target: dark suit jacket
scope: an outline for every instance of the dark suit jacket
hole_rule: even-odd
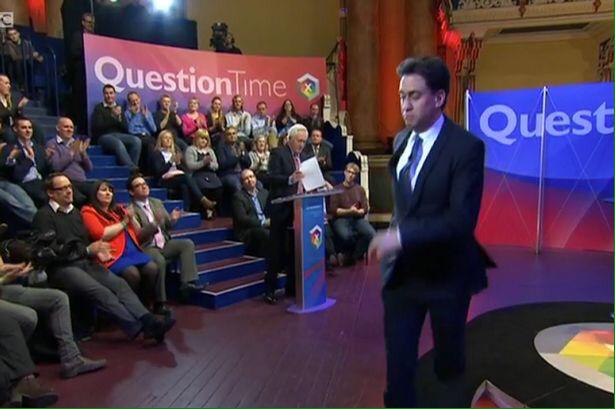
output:
[[[327,145],[325,143],[321,143],[318,152],[317,159],[319,160],[319,164],[322,172],[327,172],[332,169],[332,165],[331,148]],[[307,150],[311,152],[315,155],[314,147],[312,144],[308,144],[306,147]]]
[[[124,114],[124,110],[123,108],[119,119],[112,114],[112,109],[107,107],[106,108],[102,102],[95,106],[92,116],[92,130],[93,142],[96,142],[100,136],[109,133],[128,133],[128,126],[126,118]]]
[[[251,163],[250,157],[247,152],[240,156],[236,156],[233,152],[231,146],[221,140],[215,151],[218,161],[218,175],[221,177],[231,174],[237,173],[235,169],[238,163],[242,169],[250,168]]]
[[[480,208],[483,187],[484,165],[484,143],[445,117],[443,127],[419,173],[410,202],[403,204],[403,209],[399,209],[400,203],[396,203],[392,223],[399,228],[402,245],[401,253],[394,259],[384,260],[382,267],[385,288],[407,285],[417,297],[434,298],[463,293],[469,294],[476,293],[487,286],[485,267],[490,260],[475,239],[474,232]],[[396,166],[412,131],[406,128],[397,134],[394,141],[394,151],[389,167],[393,180],[397,179]]]
[[[15,183],[21,184],[24,178],[33,164],[32,160],[25,155],[22,150],[20,154],[17,156],[14,164],[5,164],[10,153],[16,145],[15,144],[5,146],[0,155],[0,162],[4,167],[5,165],[6,175]],[[36,167],[43,179],[52,172],[52,168],[46,156],[45,149],[36,143],[33,143],[33,148],[35,156]],[[21,147],[18,142],[17,146]]]
[[[289,178],[295,170],[294,160],[289,146],[281,146],[271,151],[268,167],[270,187],[270,200],[291,195],[297,193],[298,187],[297,183],[290,185],[288,183]],[[304,149],[300,155],[301,162],[313,156],[311,149]]]
[[[236,237],[241,241],[244,241],[246,233],[249,229],[261,227],[254,204],[249,194],[242,188],[235,193],[232,200],[232,204],[233,226]],[[266,216],[267,216],[266,207],[268,196],[268,191],[264,189],[260,189],[257,194],[257,198]]]

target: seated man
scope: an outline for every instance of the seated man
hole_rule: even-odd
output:
[[[74,139],[74,126],[72,120],[66,117],[59,117],[56,127],[57,137],[49,140],[46,145],[47,151],[51,153],[49,160],[54,172],[63,172],[70,180],[73,186],[73,195],[75,204],[80,207],[87,202],[91,192],[92,183],[86,181],[86,173],[92,170],[93,166],[87,152],[89,146],[90,140],[78,140]]]
[[[136,337],[142,330],[146,339],[154,338],[157,342],[163,342],[165,333],[173,327],[175,321],[167,316],[164,321],[157,320],[143,305],[126,281],[90,258],[97,257],[102,263],[111,259],[109,243],[101,241],[90,243],[88,233],[83,223],[80,212],[73,206],[72,186],[69,179],[61,173],[54,173],[46,180],[46,192],[50,201],[37,212],[33,225],[36,231],[42,233],[51,231],[55,232],[56,237],[51,247],[58,252],[61,247],[68,247],[70,251],[64,258],[51,266],[47,270],[50,285],[65,291],[70,295],[78,295],[92,301],[95,306],[109,315],[118,322],[125,334],[131,339]]]
[[[12,182],[20,185],[28,194],[37,206],[42,206],[46,201],[44,189],[44,179],[51,171],[51,167],[47,158],[47,154],[43,147],[32,142],[33,128],[31,120],[25,117],[21,117],[16,119],[14,130],[17,136],[17,143],[5,147],[0,155],[0,161],[5,167],[6,173]]]
[[[343,265],[352,265],[365,254],[369,246],[371,240],[375,234],[375,230],[366,219],[369,208],[365,191],[361,185],[355,183],[355,180],[360,171],[359,167],[354,163],[347,163],[344,173],[345,179],[340,185],[335,187],[345,192],[331,196],[330,205],[330,211],[333,218],[332,222],[332,226],[335,233],[340,239],[341,243],[347,250],[352,249],[344,256]]]
[[[92,360],[82,356],[74,340],[71,322],[69,300],[66,294],[58,290],[46,288],[31,288],[13,283],[14,280],[27,277],[32,269],[31,265],[26,263],[14,264],[4,263],[0,256],[0,315],[12,317],[19,322],[23,334],[26,339],[30,339],[37,325],[38,319],[38,314],[45,316],[53,336],[57,343],[59,355],[62,367],[61,374],[62,378],[71,378],[78,375],[104,368],[107,360]]]
[[[92,128],[93,142],[101,145],[104,151],[116,156],[119,164],[124,166],[128,166],[134,170],[138,167],[142,146],[141,141],[139,137],[128,133],[128,126],[126,118],[123,114],[121,106],[117,105],[115,87],[110,84],[106,84],[103,88],[104,101],[95,106],[92,116]]]
[[[32,360],[23,334],[17,321],[12,317],[0,314],[0,407],[47,407],[57,402],[59,396],[52,389],[42,386],[38,381],[35,374],[36,370],[35,365]]]
[[[218,174],[226,190],[232,194],[241,188],[240,173],[242,169],[249,168],[251,164],[251,159],[246,151],[245,146],[237,141],[238,139],[237,129],[233,126],[228,126],[225,131],[225,138],[218,145],[215,152],[218,160]]]
[[[5,217],[5,220],[11,220],[11,216],[15,216],[19,225],[28,226],[31,224],[37,209],[32,200],[22,188],[18,185],[10,182],[3,177],[5,169],[5,163],[0,161],[0,209],[2,209],[2,217]],[[6,143],[0,143],[0,159],[2,156],[4,149],[8,149]]]
[[[152,114],[145,104],[141,105],[141,98],[137,92],[132,91],[127,94],[127,109],[124,113],[126,118],[128,133],[140,137],[142,147],[141,151],[140,164],[142,169],[147,169],[150,165],[150,158],[156,142],[157,128]]]
[[[331,148],[323,142],[322,130],[318,128],[314,128],[311,132],[307,149],[312,151],[313,155],[317,158],[318,163],[324,178],[331,183],[332,180],[330,173],[332,166]]]
[[[249,169],[244,169],[241,173],[241,178],[242,188],[233,195],[232,206],[233,226],[236,238],[246,244],[246,253],[250,255],[261,257],[266,257],[269,246],[269,235],[270,219],[266,216],[265,209],[268,197],[267,189],[257,189],[257,180],[253,171]]]
[[[249,144],[252,131],[251,126],[252,126],[250,113],[244,110],[243,99],[240,95],[235,95],[232,100],[232,106],[225,116],[225,119],[227,127],[235,127],[239,141]]]
[[[162,301],[166,300],[165,280],[167,265],[167,261],[181,261],[180,288],[181,298],[185,300],[189,299],[191,293],[202,290],[203,286],[199,284],[195,255],[195,247],[193,241],[188,239],[175,239],[171,238],[169,231],[181,216],[181,212],[177,208],[169,215],[160,199],[150,197],[150,188],[141,174],[134,174],[127,180],[126,187],[132,198],[132,205],[136,219],[142,228],[140,240],[143,251],[150,256],[158,266],[159,272],[159,281],[156,289],[159,297]],[[153,311],[157,313],[165,313],[157,306],[160,311]]]
[[[275,121],[267,112],[267,105],[265,101],[261,101],[256,104],[257,111],[254,116],[252,116],[251,124],[252,132],[252,138],[255,139],[259,136],[263,135],[266,139],[270,149],[274,149],[278,145],[277,130],[275,125]]]

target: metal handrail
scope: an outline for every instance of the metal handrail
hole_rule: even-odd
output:
[[[45,47],[51,56],[53,60],[52,66],[53,80],[54,88],[53,86],[54,104],[54,108],[55,108],[54,112],[57,117],[60,113],[59,104],[59,92],[58,77],[57,58],[56,54],[53,50],[52,47],[45,43]],[[47,85],[49,88],[49,80]]]

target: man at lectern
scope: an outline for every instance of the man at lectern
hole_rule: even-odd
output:
[[[265,303],[274,304],[278,301],[275,294],[278,274],[285,269],[287,274],[286,289],[286,295],[293,296],[295,292],[294,269],[293,260],[292,235],[289,229],[293,223],[293,202],[277,204],[270,204],[271,226],[270,231],[271,242],[267,273],[265,279],[266,286]],[[300,181],[304,177],[300,169],[300,163],[314,155],[307,150],[303,151],[308,137],[308,130],[304,125],[296,124],[291,127],[288,132],[288,143],[273,150],[270,156],[268,169],[269,173],[270,188],[269,201],[303,192],[303,187]]]

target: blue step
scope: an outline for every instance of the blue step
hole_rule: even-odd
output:
[[[88,154],[91,155],[103,155],[104,153],[101,146],[97,145],[92,145],[88,147]]]
[[[109,166],[118,166],[117,161],[115,156],[111,155],[91,155],[89,156],[92,162],[94,167]]]
[[[196,213],[188,213],[184,213],[180,219],[177,222],[173,228],[180,229],[189,229],[196,228],[200,226],[202,222],[200,214]]]
[[[205,264],[198,265],[198,279],[201,284],[211,284],[234,279],[262,272],[266,270],[266,263],[264,259],[245,255],[245,256],[238,257],[215,261]]]
[[[29,115],[29,118],[38,125],[42,126],[53,125],[54,128],[57,125],[58,117],[53,116],[41,115]]]
[[[166,209],[169,213],[173,211],[174,209],[179,208],[177,209],[182,210],[184,209],[184,205],[182,200],[164,200],[163,203]],[[199,213],[194,213],[197,214]]]
[[[44,107],[39,107],[33,106],[32,107],[30,103],[24,107],[23,111],[24,115],[28,117],[33,116],[46,116],[47,114],[47,109]]]
[[[105,178],[105,180],[109,181],[114,187],[116,189],[125,189],[127,180],[127,177],[113,177],[111,178]],[[150,177],[145,177],[145,179],[150,187],[150,189],[156,189],[153,185],[154,180]],[[97,179],[92,178],[88,178],[88,181],[94,181]]]
[[[195,294],[189,302],[210,309],[218,309],[252,298],[262,295],[265,291],[265,285],[263,275],[255,275],[252,277],[246,277],[246,282],[239,281],[236,285],[232,285],[228,288],[219,289],[205,289],[199,293]],[[280,275],[277,281],[277,289],[285,287],[286,278],[285,275]]]
[[[114,184],[115,188],[115,197],[116,201],[122,203],[131,201],[132,199],[128,191],[124,189],[125,185],[125,181],[121,183],[123,184],[117,185]],[[167,193],[166,189],[155,188],[150,190],[150,196],[165,201],[167,198]]]
[[[233,231],[228,228],[213,228],[215,229],[202,230],[198,230],[185,232],[177,231],[172,233],[172,237],[179,238],[191,239],[196,245],[210,243],[233,239]],[[176,230],[182,229],[179,226],[175,226]]]
[[[203,264],[229,258],[241,257],[245,251],[245,246],[242,242],[226,241],[206,244],[200,244],[196,245],[195,254],[197,264]]]
[[[119,178],[126,178],[129,176],[130,172],[127,167],[119,166],[99,166],[101,167],[96,167],[91,171],[86,174],[89,179],[96,179]]]

